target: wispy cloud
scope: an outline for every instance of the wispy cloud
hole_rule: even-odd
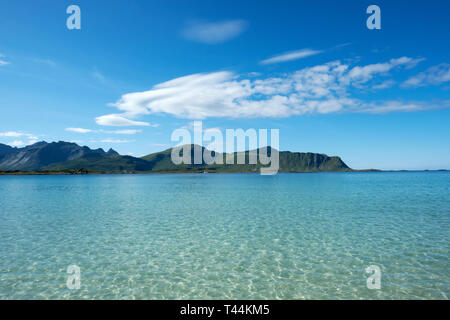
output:
[[[66,128],[65,130],[70,132],[81,133],[89,133],[93,131],[93,130],[81,128]]]
[[[361,113],[380,114],[384,114],[392,112],[416,112],[421,111],[442,109],[450,107],[450,101],[442,101],[438,103],[432,103],[420,101],[411,101],[407,102],[397,101],[383,101],[385,102],[373,103],[366,104],[354,111]]]
[[[31,140],[36,140],[37,138],[35,135],[27,133],[13,131],[9,131],[7,132],[2,132],[0,133],[0,137],[25,137]]]
[[[89,142],[96,143],[130,143],[136,141],[134,140],[129,140],[113,139],[107,138],[109,139],[96,140],[92,140]]]
[[[427,109],[423,106],[412,107],[411,103],[396,104],[390,103],[386,106],[383,101],[376,103],[368,103],[354,96],[355,88],[370,88],[375,84],[379,90],[390,86],[391,82],[380,83],[382,78],[390,75],[391,70],[409,68],[417,64],[421,60],[408,57],[402,57],[375,64],[353,66],[337,61],[302,69],[276,77],[257,79],[249,77],[241,77],[231,72],[224,71],[218,72],[194,74],[171,80],[157,85],[148,91],[125,94],[116,103],[110,104],[122,112],[121,116],[129,118],[152,114],[169,114],[179,118],[192,119],[221,118],[273,118],[314,113],[353,112],[368,112],[372,109],[390,111],[409,111]],[[114,118],[120,115],[106,115],[96,119]]]
[[[147,122],[134,121],[124,117],[123,115],[117,114],[108,114],[110,115],[106,115],[97,117],[96,118],[95,120],[98,125],[107,126],[150,126],[155,127],[159,125],[155,124],[151,124]]]
[[[82,128],[66,128],[65,130],[70,132],[81,133],[83,134],[88,133],[101,133],[116,134],[127,135],[131,135],[142,132],[142,130],[131,129],[119,130],[105,130],[101,129],[97,130],[94,130]]]
[[[21,140],[16,140],[12,142],[6,143],[11,146],[17,147],[34,144],[38,141],[38,137],[35,135],[27,133],[21,132],[11,131],[7,131],[9,132],[2,132],[0,133],[0,137],[17,138],[24,138],[29,140],[25,142]]]
[[[153,143],[149,144],[149,146],[158,147],[168,147],[171,145],[167,144]]]
[[[450,81],[450,64],[444,63],[428,68],[426,71],[422,72],[417,75],[406,80],[402,85],[404,87],[417,87],[429,85],[438,85]]]
[[[12,147],[21,147],[26,145],[26,143],[20,140],[16,140],[8,143],[6,144]]]
[[[391,79],[380,82],[382,83],[372,85],[371,88],[375,90],[380,90],[389,88],[395,85],[396,83],[396,81],[395,81]]]
[[[324,51],[319,50],[307,49],[301,49],[301,50],[286,52],[261,61],[260,63],[264,65],[277,63],[291,61],[300,59],[319,54],[323,52]]]
[[[205,22],[201,23],[199,22],[190,24],[184,29],[182,33],[185,38],[189,40],[210,44],[222,43],[240,35],[248,26],[248,22],[244,20],[225,20],[227,21],[211,22]]]
[[[0,136],[7,137],[19,137],[25,134],[13,131],[8,131],[10,132],[2,132],[1,131]]]
[[[0,54],[0,66],[4,66],[10,64],[8,61],[4,60],[4,55]]]
[[[348,43],[342,43],[335,46],[330,49],[332,50],[338,49],[340,48],[349,46],[353,43],[350,42],[346,42]]]
[[[120,130],[108,131],[100,130],[103,132],[116,134],[131,135],[141,132],[143,131],[141,130],[128,129],[124,130]]]
[[[403,66],[407,68],[411,68],[415,66],[424,59],[418,58],[416,59],[408,57],[402,57],[395,59],[391,59],[387,62],[367,65],[365,66],[357,66],[351,69],[348,74],[348,81],[353,81],[356,85],[368,82],[370,80],[375,76],[381,74],[386,74],[393,69],[400,66]]]
[[[56,62],[54,62],[54,61],[50,59],[34,58],[33,57],[33,61],[37,63],[46,65],[54,68],[55,67],[57,66]]]
[[[92,75],[92,77],[96,79],[102,83],[104,83],[108,80],[107,79],[98,69],[94,69],[94,70],[91,75]]]

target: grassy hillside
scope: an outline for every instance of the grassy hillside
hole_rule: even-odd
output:
[[[142,159],[129,156],[111,155],[100,158],[81,158],[74,160],[53,164],[45,167],[42,169],[56,171],[66,169],[71,169],[84,168],[90,170],[108,172],[126,172],[147,171],[151,171],[153,166],[152,163]]]
[[[209,164],[204,163],[195,165],[187,165],[183,164],[177,165],[173,164],[171,160],[171,154],[172,148],[164,151],[147,155],[141,158],[154,164],[152,171],[197,171],[220,172],[252,172],[257,171],[264,166],[259,163],[255,164],[249,164],[249,151],[244,152],[245,160],[245,164],[237,164],[237,156],[243,153],[233,153],[234,164],[225,164],[226,154],[217,154],[218,157],[222,157],[224,164]],[[339,157],[330,157],[324,154],[291,152],[287,151],[285,152],[279,152],[279,158],[280,172],[310,172],[333,171],[352,171]],[[203,152],[206,148],[191,145],[191,159],[193,160],[194,148],[199,148]],[[270,157],[271,151],[270,146],[267,152]],[[254,150],[250,152],[257,153],[262,150]],[[261,149],[266,153],[265,149]]]
[[[81,147],[75,144],[60,141],[51,143],[41,142],[22,148],[16,148],[0,145],[0,170],[11,171],[36,171],[59,172],[65,170],[74,170],[82,168],[91,171],[113,173],[157,172],[257,172],[263,166],[261,163],[249,164],[249,155],[261,153],[270,155],[272,151],[270,147],[246,152],[229,154],[221,154],[212,152],[212,156],[223,159],[223,164],[207,164],[203,161],[199,164],[183,164],[175,165],[171,158],[172,149],[147,155],[141,158],[129,156],[122,156],[113,150],[106,152],[101,149],[93,150],[85,146]],[[330,157],[324,154],[290,152],[279,152],[279,172],[310,172],[333,171],[352,171],[339,157]],[[205,148],[197,145],[188,145],[193,163],[194,159],[194,150],[198,151],[203,155]],[[245,164],[237,164],[237,159],[242,154],[245,158]],[[225,164],[228,156],[234,157],[234,164]]]

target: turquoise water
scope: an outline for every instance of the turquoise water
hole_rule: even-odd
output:
[[[448,299],[450,292],[449,236],[450,232],[450,172],[403,172],[399,173],[342,173],[257,175],[251,174],[91,175],[87,176],[0,176],[0,299],[303,299]],[[365,282],[370,275],[364,271],[371,264],[381,268],[381,290],[369,290]],[[72,291],[66,287],[68,265],[78,265],[81,270],[81,287]]]

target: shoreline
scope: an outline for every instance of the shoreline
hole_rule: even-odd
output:
[[[238,173],[243,174],[259,174],[259,171],[207,171],[203,170],[195,171],[171,171],[127,172],[108,172],[94,171],[82,169],[76,170],[46,171],[8,171],[0,170],[0,176],[23,175],[99,175],[126,175],[149,174],[234,174]],[[364,172],[381,173],[394,172],[392,173],[411,172],[448,172],[450,170],[446,169],[428,170],[430,169],[418,170],[390,170],[368,169],[364,169],[360,170],[330,171],[280,171],[277,173],[289,174],[294,173],[360,173]]]

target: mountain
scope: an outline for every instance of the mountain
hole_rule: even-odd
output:
[[[0,160],[8,154],[14,152],[14,148],[7,145],[1,144],[0,145]]]
[[[51,143],[41,142],[22,148],[12,148],[6,145],[0,144],[0,170],[17,170],[26,171],[45,170],[57,164],[67,163],[76,160],[90,162],[94,162],[109,156],[115,156],[118,154],[114,151],[107,153],[102,149],[97,149],[93,150],[85,146],[81,147],[74,143],[60,141]]]
[[[173,164],[171,160],[171,155],[172,149],[168,149],[164,151],[147,155],[141,158],[154,163],[153,171],[194,171],[225,172],[250,172],[259,170],[263,165],[259,163],[255,164],[249,164],[249,156],[251,153],[258,154],[262,152],[270,157],[272,148],[268,147],[255,150],[243,152],[237,152],[233,153],[234,160],[234,164],[225,164],[226,154],[214,154],[213,151],[211,156],[222,157],[224,164],[206,164],[203,160],[201,164],[189,165],[182,164],[178,165]],[[324,154],[310,153],[304,153],[284,151],[279,153],[279,172],[310,172],[333,171],[352,171],[340,158],[336,156],[330,157]],[[196,145],[190,145],[191,155],[191,159],[194,159],[194,150],[198,150],[203,153],[206,148]],[[245,164],[237,164],[238,157],[243,155],[245,158]]]
[[[81,158],[64,162],[53,164],[42,169],[47,170],[55,171],[59,170],[84,168],[93,171],[98,171],[110,173],[123,173],[146,172],[151,171],[153,166],[151,163],[142,159],[130,156],[112,155],[106,154],[105,156],[98,158],[91,159],[89,158]]]
[[[106,152],[102,149],[91,149],[85,146],[81,147],[74,143],[60,141],[51,143],[41,142],[22,148],[14,148],[0,143],[0,170],[9,171],[44,171],[73,170],[82,168],[88,170],[115,173],[152,172],[253,172],[264,166],[260,163],[254,164],[249,164],[249,154],[264,152],[270,156],[273,150],[269,147],[233,154],[235,164],[206,164],[203,160],[201,164],[185,164],[175,165],[171,159],[172,149],[150,154],[141,158],[120,155],[112,149]],[[280,172],[310,172],[333,171],[352,171],[339,157],[330,157],[324,154],[310,153],[304,153],[284,151],[279,153]],[[194,159],[194,151],[197,150],[203,153],[206,148],[196,145],[190,145],[191,159]],[[230,155],[217,153],[213,151],[211,156],[222,157],[225,163],[225,157]],[[237,164],[237,156],[245,156],[245,164]]]

